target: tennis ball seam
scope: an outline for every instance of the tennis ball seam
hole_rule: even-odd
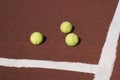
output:
[[[36,37],[36,44],[41,44],[43,40],[43,38],[42,38],[42,40],[39,40],[39,38],[37,37],[37,35],[34,36]],[[40,32],[40,36],[43,37]],[[39,41],[38,40],[39,40]]]
[[[69,33],[73,30],[71,30],[69,32],[69,27],[67,25],[66,29],[67,27],[66,32]],[[71,25],[69,25],[70,27],[71,29]]]
[[[38,36],[34,35],[36,42],[35,44],[39,44],[37,42],[37,37]]]
[[[66,26],[65,31],[65,33],[68,33],[68,26]]]
[[[70,22],[69,25],[67,27],[67,33],[70,33],[72,31],[72,26]],[[70,28],[71,30],[69,30]]]
[[[75,43],[75,46],[77,43],[74,38],[77,37],[76,39],[77,39],[77,41],[79,40],[77,39],[78,38],[77,36],[73,36],[73,41]]]
[[[72,40],[74,45],[74,35],[72,35]]]
[[[74,45],[73,46],[77,45],[76,44],[75,39],[74,40],[75,36],[73,34],[72,36],[72,41]]]
[[[37,43],[36,35],[34,35],[30,37],[32,38],[30,39],[34,38],[35,42],[34,43],[35,46]]]

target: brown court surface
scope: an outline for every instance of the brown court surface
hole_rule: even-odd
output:
[[[46,60],[61,61],[78,62],[94,64],[97,64],[99,60],[101,53],[102,48],[104,44],[109,26],[113,17],[118,1],[116,0],[62,0],[10,0],[12,1],[6,0],[1,0],[0,3],[0,53],[0,57],[6,58],[21,59],[29,59]],[[53,70],[47,69],[39,69],[19,68],[14,68],[0,67],[0,80],[91,80],[94,78],[94,74],[80,73],[68,71]],[[75,47],[69,47],[65,45],[64,39],[66,35],[66,34],[61,33],[59,28],[61,23],[66,20],[70,21],[73,24],[75,28],[73,32],[77,34],[81,38],[81,42]],[[46,40],[43,44],[38,46],[33,46],[30,42],[29,40],[30,34],[35,31],[37,31],[41,32],[45,37],[46,35]],[[120,40],[119,38],[118,54],[113,73],[111,80],[119,80],[120,70]]]

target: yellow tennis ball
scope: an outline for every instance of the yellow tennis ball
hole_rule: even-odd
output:
[[[60,26],[60,28],[61,32],[66,33],[70,33],[71,32],[73,28],[71,23],[67,21],[63,22]]]
[[[72,33],[68,34],[65,38],[65,43],[69,46],[76,46],[79,42],[79,38],[75,33]]]
[[[32,44],[37,45],[41,44],[43,41],[43,35],[39,32],[33,32],[30,37],[30,40]]]

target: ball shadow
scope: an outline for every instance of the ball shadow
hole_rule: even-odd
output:
[[[47,38],[44,34],[43,37],[43,42],[40,44],[44,44],[47,39]]]
[[[77,45],[79,45],[81,42],[82,41],[80,37],[79,36],[79,41]]]
[[[71,31],[72,33],[75,29],[75,26],[73,24],[72,27],[72,31]]]

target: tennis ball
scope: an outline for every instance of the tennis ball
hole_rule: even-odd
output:
[[[30,40],[32,44],[37,45],[41,44],[43,41],[43,35],[39,32],[33,32],[30,37]]]
[[[76,46],[79,42],[79,38],[75,33],[72,33],[68,34],[65,38],[65,43],[69,46]]]
[[[67,21],[63,22],[60,26],[60,28],[61,32],[66,33],[66,34],[71,32],[73,28],[71,23]]]

